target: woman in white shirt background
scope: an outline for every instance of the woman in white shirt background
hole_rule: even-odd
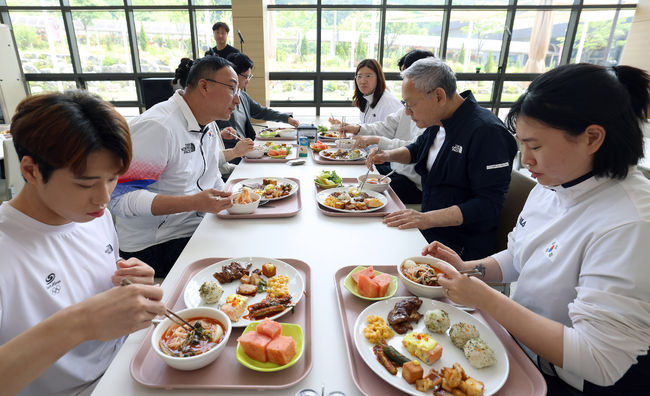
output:
[[[357,66],[354,79],[355,85],[355,90],[353,96],[353,106],[357,107],[360,111],[360,123],[370,123],[378,121],[384,121],[388,115],[402,108],[400,101],[387,89],[385,77],[381,66],[377,60],[373,59],[364,59]],[[331,118],[330,123],[338,125],[341,121]]]
[[[559,66],[537,78],[511,108],[506,122],[520,143],[522,160],[538,183],[530,193],[515,227],[508,237],[508,249],[483,259],[464,262],[455,252],[438,242],[431,243],[422,252],[449,262],[440,264],[448,278],[438,278],[446,296],[458,303],[474,306],[491,315],[512,334],[544,374],[550,395],[628,395],[647,394],[650,384],[650,274],[648,267],[650,232],[650,183],[635,166],[644,153],[641,125],[647,118],[650,78],[646,72],[629,66],[606,67],[587,64]],[[517,280],[511,299],[482,282],[511,282]],[[483,272],[482,280],[462,275],[457,271],[475,267]]]

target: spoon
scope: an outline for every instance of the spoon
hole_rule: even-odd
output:
[[[382,177],[377,181],[380,182],[391,175],[396,172],[396,170],[392,170],[392,171]]]

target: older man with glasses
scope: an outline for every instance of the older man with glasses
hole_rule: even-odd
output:
[[[125,258],[136,257],[150,264],[156,271],[156,277],[165,277],[203,217],[204,213],[217,213],[232,205],[230,193],[223,191],[224,186],[219,169],[220,163],[245,154],[253,148],[253,142],[249,139],[242,140],[232,149],[221,151],[219,143],[219,131],[214,121],[228,119],[239,102],[239,91],[237,75],[227,60],[216,56],[209,56],[193,62],[187,77],[187,86],[185,90],[177,90],[171,98],[154,106],[129,122],[133,146],[133,159],[129,170],[121,177],[111,199],[110,208],[116,217],[116,226],[120,243],[120,254]]]
[[[404,210],[392,213],[384,218],[384,224],[402,229],[419,228],[429,243],[436,240],[452,248],[465,260],[483,258],[493,253],[499,216],[509,185],[513,159],[517,151],[515,140],[502,123],[492,112],[479,106],[470,91],[457,93],[455,74],[447,64],[436,58],[420,59],[401,73],[403,78],[402,95],[406,112],[419,128],[427,128],[414,143],[396,149],[378,152],[374,150],[368,157],[368,165],[390,162],[415,163],[415,171],[422,177],[422,211]]]

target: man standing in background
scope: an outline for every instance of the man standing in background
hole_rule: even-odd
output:
[[[206,51],[205,56],[214,55],[219,56],[226,59],[228,55],[240,52],[236,48],[228,44],[227,43],[228,34],[230,30],[228,25],[223,22],[217,22],[212,27],[214,38],[217,44],[216,46]]]

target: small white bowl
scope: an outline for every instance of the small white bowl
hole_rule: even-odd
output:
[[[418,297],[433,298],[444,298],[442,286],[429,286],[420,284],[409,279],[402,273],[402,265],[404,261],[411,260],[420,263],[434,264],[438,262],[445,262],[430,256],[416,256],[407,258],[398,265],[398,275],[401,281],[410,293]]]
[[[255,145],[254,149],[245,154],[245,158],[256,159],[261,158],[264,156],[265,152],[264,148],[256,146]]]
[[[296,129],[291,128],[288,128],[284,129],[279,129],[278,132],[279,136],[285,138],[292,137],[296,137],[297,131]]]
[[[374,184],[366,182],[363,188],[380,193],[383,193],[388,187],[391,181],[390,177],[386,177],[381,183]],[[378,174],[368,174],[368,178],[374,178],[379,179],[385,176]],[[365,174],[358,177],[357,179],[359,183],[362,183],[366,176]]]
[[[355,145],[355,140],[353,139],[349,139],[345,138],[347,139],[339,139],[335,140],[336,147],[343,150],[349,150],[354,149]]]
[[[181,318],[188,319],[198,317],[206,317],[215,319],[221,323],[225,329],[223,339],[214,347],[210,350],[200,355],[188,357],[174,357],[163,353],[159,346],[159,342],[165,332],[170,326],[174,325],[170,319],[166,319],[158,324],[151,337],[152,347],[156,354],[162,358],[167,365],[176,369],[185,371],[199,369],[213,362],[222,352],[225,348],[231,333],[232,325],[230,319],[221,311],[215,308],[209,307],[198,307],[194,308],[189,308],[176,312]]]
[[[232,195],[233,202],[233,206],[227,209],[228,213],[233,214],[247,214],[252,213],[256,210],[259,205],[260,199],[261,198],[259,194],[252,192],[250,194],[253,199],[253,202],[246,204],[236,204],[235,199],[242,193],[240,192]]]

